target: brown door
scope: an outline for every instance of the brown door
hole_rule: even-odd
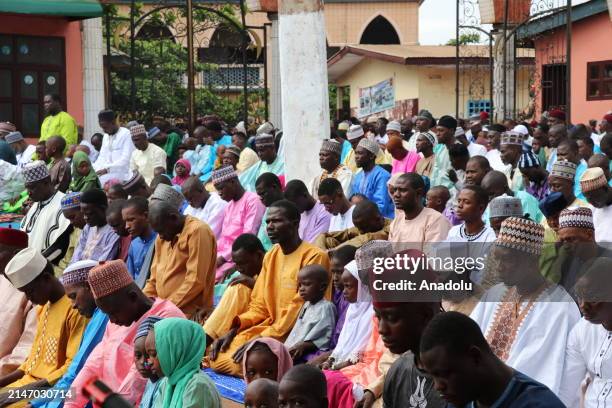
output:
[[[0,121],[11,121],[26,136],[31,137],[40,135],[40,126],[44,118],[43,101],[44,95],[52,93],[59,94],[65,102],[65,61],[64,42],[63,38],[0,35]]]

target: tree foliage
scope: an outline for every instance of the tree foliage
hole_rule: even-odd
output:
[[[463,33],[465,34],[460,34],[459,39],[459,45],[476,44],[480,42],[480,34],[478,33]],[[445,45],[449,45],[453,46],[457,45],[457,41],[456,38],[454,38],[449,40]]]
[[[181,43],[181,36],[186,36],[183,15],[186,10],[182,9],[166,9],[147,16],[147,24],[171,27],[175,38],[138,38],[134,43],[135,66],[134,75],[136,87],[135,111],[132,111],[131,96],[131,71],[129,65],[112,71],[112,108],[118,112],[125,118],[147,121],[158,115],[168,118],[187,118],[187,50]],[[244,97],[240,91],[230,93],[196,85],[195,95],[196,111],[198,115],[216,113],[230,123],[235,123],[242,119]],[[115,6],[107,6],[106,11],[112,14],[111,27],[113,48],[124,56],[124,61],[129,61],[131,50],[129,26],[129,16],[118,16]],[[216,27],[221,22],[227,23],[229,19],[238,25],[231,6],[223,6],[220,10],[225,17],[203,10],[194,10],[194,25],[199,31]],[[254,117],[263,116],[263,107],[260,102],[263,98],[260,91],[249,91],[249,114]],[[200,63],[195,57],[195,66],[196,78],[201,77],[204,71],[213,71],[219,69],[219,65]],[[144,13],[138,3],[135,11],[137,20]]]

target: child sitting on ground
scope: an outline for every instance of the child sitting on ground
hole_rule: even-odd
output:
[[[248,384],[260,378],[265,378],[279,382],[287,371],[294,365],[288,350],[282,343],[275,339],[267,337],[261,337],[249,343],[245,351],[243,357],[243,376],[247,384]]]
[[[162,318],[155,316],[150,316],[145,318],[138,327],[136,336],[134,340],[134,362],[136,368],[142,377],[148,379],[139,407],[142,408],[152,408],[153,404],[153,399],[159,385],[159,377],[151,370],[151,366],[148,361],[148,356],[145,349],[145,341],[149,332],[155,323]]]
[[[278,408],[278,383],[269,379],[261,378],[252,382],[247,386],[245,394],[244,405],[245,408],[259,408],[263,407],[270,408]]]
[[[354,259],[357,248],[350,245],[346,245],[335,250],[330,253],[330,268],[332,275],[333,290],[332,293],[332,301],[336,309],[336,313],[337,319],[332,334],[328,350],[321,350],[316,356],[309,360],[309,364],[319,365],[326,361],[329,356],[336,345],[341,331],[344,324],[346,312],[350,303],[345,298],[343,293],[344,287],[342,281],[342,276],[345,266]]]
[[[175,176],[172,180],[172,184],[180,186],[189,178],[191,170],[191,166],[190,162],[186,159],[181,159],[176,162],[174,170],[175,172]]]
[[[328,347],[336,321],[336,309],[333,303],[323,298],[329,282],[329,276],[327,271],[322,265],[307,265],[298,274],[298,291],[301,297],[305,302],[300,311],[296,322],[285,343],[293,359],[294,363],[303,362],[306,355]]]
[[[291,369],[283,378],[279,385],[279,389],[278,406],[301,406],[309,408],[328,408],[327,387],[325,376],[319,369],[310,365],[300,365]]]

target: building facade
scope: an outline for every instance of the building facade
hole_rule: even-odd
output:
[[[3,2],[0,6],[0,95],[0,121],[11,121],[27,137],[37,137],[40,132],[40,126],[44,118],[43,99],[45,94],[58,94],[62,98],[64,109],[74,117],[78,124],[93,129],[94,123],[86,123],[86,111],[103,109],[103,93],[93,92],[88,80],[96,80],[91,75],[92,69],[101,74],[102,66],[101,55],[96,67],[86,57],[90,54],[88,48],[91,44],[91,38],[86,39],[91,22],[86,19],[102,15],[102,8],[96,0],[68,1],[65,6],[51,6],[45,1],[32,1],[20,6],[20,2]]]

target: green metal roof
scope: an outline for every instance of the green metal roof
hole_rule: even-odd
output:
[[[558,13],[533,20],[521,27],[517,31],[517,37],[520,39],[532,37],[553,29],[565,26],[566,24],[565,10],[562,10]],[[606,0],[591,0],[589,1],[572,7],[572,23],[582,20],[600,13],[609,11]]]
[[[98,17],[103,15],[102,7],[98,0],[0,0],[0,13],[8,13],[37,15],[58,16],[76,18],[85,18]]]

